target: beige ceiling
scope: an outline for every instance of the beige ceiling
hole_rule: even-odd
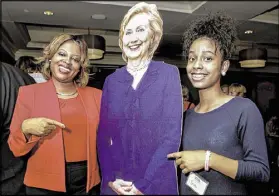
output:
[[[107,56],[105,61],[113,57],[113,53],[119,53],[121,52],[118,46],[118,32],[120,23],[123,17],[130,7],[140,1],[43,1],[4,1],[2,4],[2,23],[5,33],[5,39],[9,40],[16,57],[27,54],[35,56],[40,54],[40,50],[56,35],[63,32],[77,34],[87,34],[89,29],[91,34],[103,35],[106,40]],[[239,50],[256,44],[267,48],[269,53],[269,60],[277,63],[279,58],[278,51],[279,40],[278,37],[278,9],[269,12],[265,12],[279,4],[275,1],[177,1],[152,1],[148,3],[156,4],[162,16],[164,23],[164,34],[161,46],[171,46],[177,49],[177,56],[181,55],[181,37],[188,24],[195,18],[208,13],[223,10],[238,20],[238,34],[240,41],[238,45]],[[90,17],[94,14],[104,14],[107,20],[94,20]],[[46,10],[54,11],[54,16],[47,16],[42,13]],[[254,30],[253,34],[245,35],[245,30]],[[9,48],[9,43],[4,47]],[[118,59],[122,58],[118,55]]]

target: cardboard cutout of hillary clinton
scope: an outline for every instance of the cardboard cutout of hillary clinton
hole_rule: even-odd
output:
[[[179,72],[177,67],[165,63],[152,60],[153,55],[158,46],[162,36],[163,26],[163,22],[158,12],[156,5],[144,3],[138,3],[129,10],[122,21],[119,38],[119,45],[123,52],[123,58],[127,63],[127,65],[117,70],[106,78],[103,91],[100,120],[97,139],[98,149],[102,180],[101,189],[101,194],[127,194],[131,195],[140,194],[178,194],[176,167],[174,161],[167,158],[167,154],[179,150],[181,135],[182,111],[182,96]]]

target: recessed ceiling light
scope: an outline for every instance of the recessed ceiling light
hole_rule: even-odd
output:
[[[24,9],[24,12],[27,13],[30,11],[28,9]]]
[[[252,34],[254,32],[251,30],[247,30],[246,29],[245,34]]]
[[[102,14],[94,14],[90,17],[93,19],[100,20],[105,20],[106,18],[106,16]]]
[[[50,16],[54,14],[53,12],[49,11],[44,11],[44,15],[46,15]]]

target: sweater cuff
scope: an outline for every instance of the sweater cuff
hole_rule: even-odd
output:
[[[156,190],[154,186],[154,184],[147,180],[143,179],[140,179],[136,181],[135,180],[134,184],[137,189],[142,193],[145,195],[149,195],[154,194],[154,190]]]
[[[235,180],[241,181],[245,180],[246,182],[248,181],[267,182],[269,181],[270,175],[269,168],[267,165],[266,167],[262,166],[257,163],[249,163],[242,160],[238,160],[238,168]]]
[[[244,181],[242,180],[248,181],[253,180],[253,178],[246,175],[245,174],[245,168],[246,166],[245,161],[241,160],[238,160],[238,166],[237,173],[235,179],[235,180],[240,181]]]
[[[236,175],[235,180],[241,180],[242,176],[243,167],[242,162],[242,160],[238,160],[238,166]]]

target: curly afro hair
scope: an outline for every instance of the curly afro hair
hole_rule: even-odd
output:
[[[183,38],[183,48],[187,58],[188,52],[192,43],[197,39],[204,37],[208,38],[214,41],[216,45],[220,51],[222,55],[223,60],[228,60],[231,56],[235,48],[234,42],[237,40],[237,36],[236,23],[232,18],[222,12],[218,12],[214,14],[210,13],[209,15],[199,18],[193,21],[184,33]]]

